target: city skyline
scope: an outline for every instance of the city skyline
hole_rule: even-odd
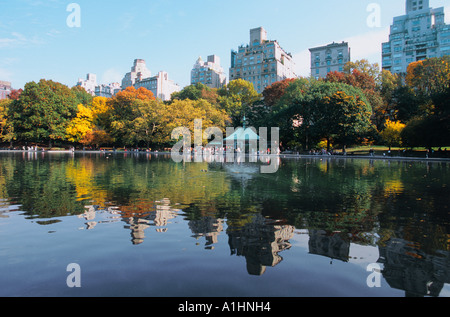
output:
[[[129,71],[130,63],[136,59],[144,59],[153,75],[165,70],[180,87],[188,86],[193,62],[200,56],[218,55],[229,80],[230,51],[248,42],[248,30],[262,26],[269,33],[269,40],[276,40],[284,50],[292,54],[296,67],[296,75],[310,76],[310,57],[309,48],[344,41],[348,42],[352,52],[352,60],[368,59],[370,63],[378,63],[381,68],[382,43],[388,40],[390,26],[394,17],[405,14],[405,1],[348,1],[349,5],[327,1],[322,1],[320,7],[311,2],[292,0],[283,2],[283,6],[273,5],[273,1],[210,1],[196,0],[187,2],[179,0],[134,1],[128,4],[114,1],[107,2],[79,1],[81,23],[80,27],[69,27],[66,21],[71,12],[66,11],[70,1],[53,0],[49,1],[28,0],[8,1],[0,0],[3,9],[0,15],[0,80],[11,82],[13,88],[20,89],[29,81],[38,81],[43,78],[57,81],[69,86],[75,86],[78,78],[82,78],[88,73],[97,74],[98,84],[105,84],[122,81],[123,76]],[[370,25],[368,19],[372,13],[373,3],[380,9],[380,24]],[[449,7],[444,4],[444,0],[430,0],[430,7],[445,7],[446,23],[450,19]]]

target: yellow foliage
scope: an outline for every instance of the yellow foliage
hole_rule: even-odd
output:
[[[387,142],[389,146],[397,145],[401,145],[401,133],[403,129],[407,126],[399,121],[392,121],[388,119],[387,120],[385,124],[385,128],[380,134],[383,139],[383,140]]]
[[[93,125],[94,115],[91,109],[80,104],[78,107],[78,112],[76,117],[71,120],[66,129],[66,136],[69,142],[78,142],[83,139],[85,135],[92,131],[94,124]]]

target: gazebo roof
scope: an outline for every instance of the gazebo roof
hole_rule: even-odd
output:
[[[259,136],[256,134],[252,128],[245,128],[247,129],[242,128],[238,128],[235,132],[226,138],[225,137],[225,141],[232,140],[236,141],[259,140]]]

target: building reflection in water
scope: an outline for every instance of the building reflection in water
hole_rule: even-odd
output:
[[[419,249],[412,243],[399,238],[392,238],[387,242],[385,246],[379,247],[380,259],[377,261],[385,266],[382,273],[387,282],[392,288],[404,290],[406,296],[439,296],[442,289],[445,283],[450,283],[450,252],[442,250],[436,251],[434,255],[427,254]]]
[[[450,252],[446,250],[439,250],[431,254],[426,253],[413,243],[400,238],[392,238],[379,247],[379,256],[378,263],[383,264],[382,275],[390,287],[405,291],[405,296],[439,296],[445,284],[450,282]],[[238,221],[229,220],[226,232],[231,255],[242,256],[246,259],[247,272],[251,275],[263,275],[267,267],[276,267],[283,259],[279,253],[292,247],[290,241],[294,236],[295,227],[290,225],[282,225],[259,214],[250,216],[243,224]],[[141,203],[132,207],[128,206],[101,208],[97,206],[87,206],[84,214],[77,216],[86,220],[86,229],[93,229],[99,223],[124,221],[127,225],[123,228],[131,230],[131,242],[135,245],[143,243],[145,238],[145,230],[152,226],[156,227],[155,232],[166,232],[171,220],[179,215],[180,210],[174,209],[168,199],[158,201]],[[333,233],[318,229],[309,229],[309,253],[349,263],[350,246],[352,239],[342,233]],[[194,220],[188,220],[188,225],[195,239],[205,238],[205,249],[210,250],[214,249],[214,244],[218,243],[220,234],[224,232],[225,220],[209,216]],[[104,215],[103,219],[99,220],[100,213]]]
[[[309,230],[309,253],[328,257],[331,259],[337,259],[346,262],[349,260],[350,242],[346,240],[338,233],[333,233],[329,234],[323,230]]]
[[[145,238],[145,230],[152,226],[156,227],[156,232],[163,232],[167,231],[167,226],[170,220],[175,218],[178,214],[178,210],[173,208],[169,200],[167,198],[160,201],[141,201],[135,205],[131,206],[111,207],[103,208],[99,206],[87,206],[85,213],[77,217],[86,219],[86,229],[92,229],[99,223],[124,221],[126,224],[123,228],[131,230],[131,242],[135,245],[143,243]],[[99,218],[99,214],[105,214],[108,219],[93,221]]]
[[[224,220],[215,218],[210,216],[205,216],[198,220],[190,220],[188,223],[189,227],[193,233],[193,237],[197,239],[197,240],[203,237],[206,239],[205,248],[210,250],[214,249],[214,244],[218,243],[218,237],[223,230]]]
[[[291,247],[289,240],[293,238],[294,234],[294,227],[289,225],[276,225],[259,214],[252,217],[251,222],[247,223],[243,226],[228,226],[227,231],[231,255],[244,256],[246,260],[248,273],[252,275],[263,275],[267,267],[274,267],[282,261],[282,257],[278,253]]]

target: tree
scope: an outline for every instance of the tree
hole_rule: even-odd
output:
[[[390,151],[392,146],[400,146],[402,145],[402,141],[401,134],[406,125],[398,121],[392,121],[388,119],[387,119],[385,124],[385,128],[380,134],[382,138],[388,145]]]
[[[3,142],[9,142],[11,146],[13,141],[16,138],[10,117],[9,110],[12,100],[4,99],[5,100],[0,100],[0,141]]]
[[[374,63],[372,64],[366,59],[362,59],[354,62],[351,61],[347,62],[343,69],[344,73],[351,74],[355,70],[356,70],[363,74],[367,75],[372,78],[373,78],[375,82],[377,85],[381,83],[381,78],[380,67],[378,63]]]
[[[86,107],[79,103],[78,107],[78,111],[77,116],[70,121],[66,129],[67,137],[66,135],[67,140],[71,142],[78,143],[90,132],[91,132],[94,127],[94,116],[93,112],[90,108]]]
[[[93,114],[93,121],[95,125],[99,128],[104,129],[108,127],[109,125],[110,120],[109,120],[112,113],[111,103],[108,102],[108,98],[104,97],[100,97],[98,96],[93,98],[91,107]]]
[[[271,121],[284,127],[285,133],[282,137],[288,136],[283,141],[289,144],[293,136],[308,149],[322,139],[326,139],[329,147],[330,142],[341,144],[344,149],[346,145],[356,142],[358,138],[365,135],[374,128],[370,121],[371,111],[370,105],[361,89],[342,83],[332,83],[324,81],[309,81],[302,79],[296,81],[288,87],[285,94],[278,103],[272,117]]]
[[[19,140],[33,142],[49,142],[50,148],[53,141],[59,140],[63,141],[66,140],[66,128],[68,123],[76,116],[78,101],[73,92],[66,85],[49,80],[42,79],[38,83],[32,82],[26,84],[23,91],[18,100],[14,100],[11,105],[9,113],[14,130]]]
[[[94,128],[94,129],[85,134],[83,138],[80,141],[81,144],[86,145],[95,145],[96,149],[103,145],[110,144],[114,142],[114,138],[111,137],[109,133],[101,129]]]
[[[450,144],[450,137],[448,132],[450,128],[450,56],[445,56],[441,58],[432,58],[412,63],[408,67],[407,74],[405,80],[407,89],[409,90],[417,110],[415,114],[408,122],[402,134],[406,143],[410,146],[446,146]]]
[[[210,127],[216,127],[225,132],[227,126],[231,120],[227,113],[223,110],[216,107],[205,100],[201,99],[196,101],[188,100],[178,100],[169,105],[163,119],[164,123],[160,133],[161,137],[159,138],[162,143],[169,145],[175,141],[171,139],[171,133],[175,128],[186,127],[190,130],[192,137],[194,136],[194,122],[197,118],[202,120],[202,131]]]
[[[372,107],[372,120],[377,128],[381,129],[384,123],[384,118],[385,116],[383,99],[377,85],[375,76],[379,77],[377,70],[377,64],[369,65],[367,61],[363,60],[354,63],[350,62],[346,64],[346,72],[342,73],[336,72],[331,72],[327,74],[325,81],[343,83],[361,89]]]
[[[111,115],[109,117],[108,128],[111,132],[111,136],[118,142],[123,145],[131,145],[133,144],[128,134],[133,128],[132,123],[137,117],[139,113],[136,109],[140,101],[156,100],[152,92],[144,88],[135,89],[134,87],[129,87],[118,93],[112,98],[107,101],[106,106]]]
[[[295,79],[287,79],[280,81],[276,82],[269,86],[265,88],[262,94],[264,99],[264,104],[269,107],[271,107],[275,105],[285,93],[286,89],[289,85],[295,81]]]
[[[230,117],[234,126],[241,126],[243,118],[249,109],[249,107],[257,101],[261,99],[261,97],[254,88],[253,84],[249,82],[242,79],[238,79],[232,81],[223,88],[218,91],[219,95],[218,101],[221,109],[225,110]]]
[[[86,91],[83,87],[79,86],[75,86],[71,88],[71,90],[76,97],[78,101],[78,104],[82,104],[85,106],[87,106],[91,104],[94,97]]]

